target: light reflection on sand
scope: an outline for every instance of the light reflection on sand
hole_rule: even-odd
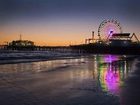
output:
[[[121,87],[124,83],[124,79],[125,81],[129,75],[131,71],[131,63],[130,61],[125,59],[121,56],[113,55],[95,55],[91,56],[74,59],[65,59],[48,61],[34,62],[27,63],[11,64],[0,65],[0,76],[2,77],[3,74],[7,74],[1,78],[0,82],[1,84],[6,82],[11,85],[3,85],[3,87],[5,86],[4,91],[6,91],[10,88],[11,89],[15,89],[14,91],[12,90],[9,92],[13,93],[24,92],[21,94],[25,94],[28,95],[28,91],[32,93],[38,98],[39,102],[54,102],[54,104],[52,105],[56,105],[60,104],[59,102],[63,101],[62,105],[70,104],[71,105],[83,104],[84,105],[88,105],[92,104],[87,102],[97,103],[94,105],[99,105],[102,103],[107,103],[105,104],[111,103],[108,105],[118,105],[119,102],[117,97],[120,97]],[[5,95],[6,98],[7,96],[11,98],[12,96],[8,94],[9,95]],[[21,95],[17,97],[21,98],[21,102],[23,101]],[[35,100],[29,98],[29,99],[31,102]],[[3,93],[2,89],[1,91],[0,89],[0,93]],[[20,91],[15,90],[18,88]],[[35,95],[38,94],[39,98]],[[6,104],[9,101],[5,101]],[[17,75],[12,75],[14,74],[19,74]],[[115,98],[111,96],[116,96]],[[23,74],[25,75],[20,75]],[[8,76],[11,75],[13,76]],[[118,101],[113,101],[116,100]]]

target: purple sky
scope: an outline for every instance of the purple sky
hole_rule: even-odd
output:
[[[92,29],[97,35],[97,31],[100,23],[105,19],[111,19],[109,18],[117,19],[121,24],[124,32],[131,32],[129,33],[135,32],[139,37],[140,17],[140,1],[138,0],[84,0],[0,0],[0,43],[2,43],[6,41],[10,41],[14,39],[18,39],[19,34],[23,34],[23,39],[27,39],[35,41],[37,44],[50,45],[65,45],[83,43],[85,38],[90,37]]]

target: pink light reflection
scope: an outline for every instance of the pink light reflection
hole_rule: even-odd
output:
[[[104,82],[107,87],[108,91],[110,91],[112,93],[119,93],[119,87],[120,79],[120,75],[118,71],[112,71],[109,67],[108,70],[104,72]]]
[[[105,64],[106,63],[112,63],[114,61],[118,60],[118,57],[116,56],[108,55],[104,57]]]

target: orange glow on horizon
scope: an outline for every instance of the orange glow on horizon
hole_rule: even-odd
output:
[[[0,33],[0,44],[3,44],[6,40],[6,42],[10,42],[14,40],[19,40],[19,36],[21,33],[23,41],[24,40],[29,40],[35,42],[35,45],[48,46],[67,46],[72,45],[85,43],[85,39],[91,37],[91,32],[94,25],[90,24],[87,22],[76,21],[76,22],[72,20],[66,20],[62,21],[59,21],[43,22],[37,22],[37,21],[33,23],[34,22],[23,22],[17,21],[16,23],[12,23],[14,22],[8,24],[4,27],[0,28],[0,31],[3,33]]]
[[[95,33],[95,39],[98,39],[97,33],[98,25],[98,23],[96,27],[96,24],[92,25],[94,24],[82,23],[71,23],[71,25],[68,21],[69,24],[63,24],[65,23],[58,24],[58,23],[51,25],[53,24],[45,23],[48,25],[42,25],[41,23],[34,26],[31,25],[33,24],[26,25],[26,24],[22,26],[19,25],[19,26],[15,24],[7,25],[7,27],[0,28],[0,45],[5,44],[7,43],[5,42],[10,42],[14,40],[19,40],[19,36],[21,33],[23,41],[24,40],[29,40],[35,42],[35,45],[44,46],[67,46],[72,45],[83,44],[85,43],[85,39],[93,37],[92,36],[92,31],[96,32]],[[129,31],[136,28],[132,27],[126,27],[126,31],[125,29],[124,32],[131,32]],[[138,36],[139,31],[135,30],[134,31],[138,37],[139,38],[140,38],[139,34]],[[132,35],[132,32],[131,33]]]
[[[30,35],[25,37],[24,35],[22,38],[22,40],[29,40],[34,42],[36,44],[34,45],[43,46],[67,46],[71,45],[82,44],[84,43],[84,39],[86,39],[84,37],[70,38],[63,37],[63,38],[60,37],[56,37],[56,38],[48,36],[49,37],[45,36],[47,37],[41,37],[41,35],[37,36],[38,35]],[[20,34],[15,36],[16,35],[11,34],[13,35],[6,35],[2,37],[1,36],[0,45],[8,44],[7,43],[7,42],[9,43],[13,41],[13,40],[17,40],[21,39],[19,37]]]

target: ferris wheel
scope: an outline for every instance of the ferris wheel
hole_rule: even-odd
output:
[[[105,40],[109,37],[114,33],[122,33],[123,31],[122,30],[122,26],[121,28],[120,22],[116,21],[118,20],[111,19],[107,19],[109,20],[105,20],[102,22],[101,23],[99,26],[98,31],[98,36],[100,40]]]

